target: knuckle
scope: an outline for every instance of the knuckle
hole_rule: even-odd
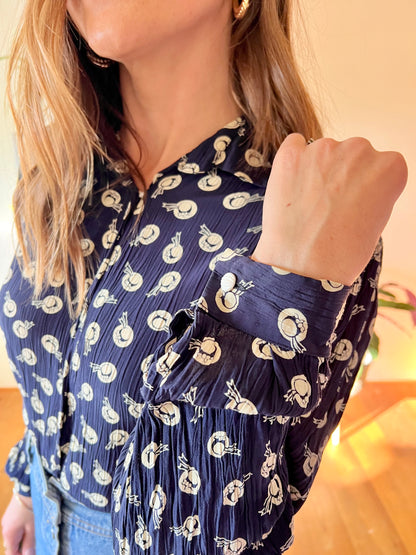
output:
[[[406,161],[402,154],[392,151],[383,153],[385,160],[386,165],[387,165],[389,170],[394,174],[396,189],[403,190],[406,184],[408,176],[408,169]]]
[[[407,168],[406,160],[405,159],[401,153],[393,151],[383,153],[389,157],[390,164],[398,168]]]
[[[366,155],[370,153],[374,153],[375,151],[370,141],[363,137],[352,137],[342,142],[351,152],[355,152],[358,155]]]
[[[316,144],[316,148],[318,148],[321,154],[332,154],[334,150],[337,146],[339,142],[332,138],[320,138],[311,145],[313,148]]]
[[[364,147],[368,148],[369,147],[373,148],[370,141],[367,138],[359,136],[355,136],[357,137],[351,137],[345,141],[350,143],[358,147]]]
[[[301,133],[297,132],[293,132],[289,134],[288,134],[286,138],[288,139],[297,140],[301,139],[302,138],[304,139],[303,135]]]
[[[299,150],[297,147],[296,142],[292,140],[290,141],[288,140],[283,146],[285,148],[280,148],[276,154],[273,164],[274,166],[279,165],[287,169],[291,169],[296,166],[299,156]]]
[[[281,146],[279,150],[284,150],[294,148],[302,142],[306,142],[303,136],[299,133],[289,133],[285,138],[281,144]]]
[[[335,147],[339,142],[333,138],[329,137],[324,137],[315,142],[317,142],[328,147]]]

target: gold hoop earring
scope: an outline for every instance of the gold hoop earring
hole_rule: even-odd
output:
[[[235,19],[240,20],[244,17],[248,9],[250,4],[250,0],[242,0],[241,2],[238,0],[233,0],[233,11]]]
[[[107,69],[113,65],[114,61],[110,59],[106,58],[104,58],[96,54],[92,49],[87,46],[86,53],[87,56],[91,63],[98,67],[99,67],[103,69]]]

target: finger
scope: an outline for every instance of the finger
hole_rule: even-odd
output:
[[[6,555],[17,555],[20,553],[19,549],[24,533],[23,528],[18,528],[14,529],[8,528],[6,531],[3,527],[3,536],[4,544]]]
[[[22,546],[21,550],[21,554],[24,555],[36,555],[36,552],[35,547],[29,547],[23,548]]]
[[[5,555],[20,555],[20,541],[17,541],[16,537],[8,539],[4,538],[4,543]]]
[[[36,542],[35,539],[35,533],[34,520],[30,521],[32,522],[27,523],[25,527],[25,531],[23,539],[21,543],[21,551],[22,555],[35,555],[36,552],[35,547]]]
[[[27,527],[25,531],[25,533],[21,546],[21,554],[24,555],[34,555],[36,554],[35,545],[35,539],[34,528],[32,527]]]
[[[19,547],[17,548],[12,548],[8,545],[6,543],[4,548],[5,550],[5,555],[21,555],[21,552]]]

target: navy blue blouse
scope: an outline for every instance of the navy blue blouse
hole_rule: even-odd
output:
[[[376,294],[381,255],[380,244],[362,275],[349,287],[296,275],[250,260],[261,230],[262,203],[270,168],[249,145],[247,124],[240,117],[198,146],[193,151],[155,176],[145,201],[130,178],[123,174],[123,165],[96,162],[94,192],[85,200],[83,249],[94,268],[83,310],[77,320],[70,320],[60,283],[53,283],[34,301],[31,287],[15,259],[0,294],[3,304],[1,322],[11,364],[24,400],[25,435],[36,441],[44,467],[76,500],[94,509],[113,512],[115,553],[194,554],[281,553],[292,544],[293,515],[306,499],[320,462],[324,446],[340,418],[371,334],[376,311]],[[21,494],[30,495],[29,472],[23,438],[11,451],[6,469]]]

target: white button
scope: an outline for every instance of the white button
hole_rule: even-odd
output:
[[[221,288],[224,293],[227,293],[231,291],[235,286],[237,281],[237,277],[232,273],[228,271],[221,279]]]

